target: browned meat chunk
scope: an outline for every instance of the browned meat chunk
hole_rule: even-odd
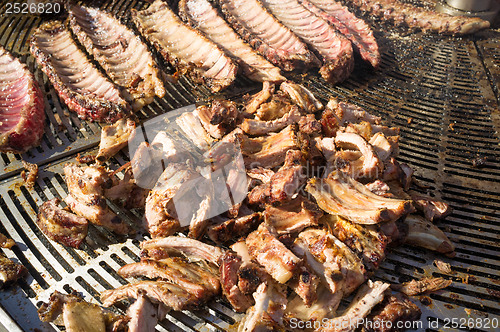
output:
[[[174,251],[179,252],[188,257],[202,259],[217,265],[220,257],[224,253],[221,249],[190,238],[170,236],[168,237],[158,238],[142,242],[141,247],[146,254],[155,259],[154,254],[155,250],[164,251]]]
[[[8,258],[2,253],[0,253],[0,288],[3,288],[7,284],[9,284],[19,279],[25,275],[27,271],[25,267],[22,265],[14,262]]]
[[[284,128],[289,125],[297,123],[301,120],[302,116],[300,111],[297,106],[292,106],[289,112],[277,119],[269,121],[264,121],[253,119],[245,119],[241,125],[241,129],[246,133],[250,135],[259,136],[263,135],[280,130]]]
[[[296,256],[278,240],[276,231],[270,226],[263,224],[261,224],[257,230],[249,234],[246,239],[246,243],[250,256],[254,259],[275,279],[281,283],[287,282],[292,276],[301,263],[301,259]]]
[[[424,213],[425,218],[430,221],[434,221],[436,219],[440,219],[445,217],[452,213],[452,208],[446,203],[435,199],[429,196],[425,195],[415,192],[411,191],[410,196],[414,202],[417,209],[418,210]]]
[[[161,98],[165,95],[165,89],[159,77],[159,73],[155,62],[147,47],[135,33],[110,14],[94,8],[69,4],[69,25],[80,42],[101,66],[114,83],[123,89],[124,96],[131,104],[136,111],[154,100],[155,95]]]
[[[38,173],[39,169],[37,164],[27,163],[29,162],[22,161],[24,169],[29,172],[26,175],[26,171],[22,171],[21,175],[25,183],[25,187],[29,189],[33,188],[36,182],[38,175]]]
[[[440,278],[424,278],[420,280],[414,280],[400,284],[392,284],[391,288],[407,295],[410,296],[418,295],[423,293],[432,292],[446,288],[452,284],[452,280],[448,280],[438,277]]]
[[[290,280],[288,284],[294,291],[303,301],[306,306],[310,306],[316,301],[318,296],[317,291],[320,281],[320,279],[305,266],[301,266],[299,272]]]
[[[52,199],[52,200],[45,202],[39,207],[37,219],[37,224],[44,234],[53,240],[67,246],[78,248],[87,235],[88,225],[87,219],[78,216],[59,207],[60,200],[57,198]]]
[[[118,274],[125,278],[136,277],[146,277],[152,279],[158,278],[176,284],[191,294],[200,299],[206,299],[218,293],[220,289],[219,279],[209,271],[194,263],[189,263],[184,257],[169,257],[156,261],[146,259],[140,262],[128,264],[123,266],[118,270]]]
[[[158,321],[158,308],[150,302],[146,296],[140,293],[139,296],[133,304],[128,308],[127,315],[131,318],[127,328],[129,328],[128,332],[154,332]]]
[[[386,295],[383,301],[373,309],[368,318],[369,321],[363,331],[368,332],[394,332],[405,331],[402,328],[398,329],[397,325],[404,326],[402,323],[415,321],[420,319],[421,311],[416,305],[405,296],[401,294],[397,294],[395,295]]]
[[[1,232],[0,235],[0,246],[1,248],[5,248],[9,249],[16,245],[15,241],[14,240],[9,238],[3,234]]]
[[[386,221],[394,221],[407,214],[415,210],[410,201],[383,197],[374,194],[370,191],[362,184],[349,177],[337,172],[332,172],[327,178],[321,179],[314,178],[310,180],[306,188],[309,193],[313,195],[321,209],[333,215],[339,215],[356,223],[363,224],[374,224]]]
[[[132,18],[141,34],[151,42],[168,62],[172,64],[180,73],[189,75],[195,82],[207,84],[213,92],[217,92],[231,85],[235,79],[238,67],[223,50],[196,30],[183,23],[164,1],[156,0],[147,9],[140,11],[132,9]],[[198,51],[193,52],[194,48]]]
[[[56,291],[50,295],[48,303],[43,303],[38,310],[38,314],[41,321],[46,322],[53,322],[58,324],[64,325],[68,332],[86,331],[99,332],[111,331],[116,332],[123,332],[127,331],[127,325],[128,318],[122,315],[118,315],[111,311],[103,308],[95,304],[89,303],[74,292],[68,295],[63,294]]]
[[[300,195],[298,197],[288,202],[278,206],[268,205],[264,212],[264,219],[267,224],[275,228],[278,234],[297,233],[310,226],[317,226],[319,219],[323,216],[323,212],[319,209],[317,205]]]
[[[255,94],[249,97],[245,104],[244,109],[245,113],[250,114],[254,114],[260,106],[268,100],[273,94],[275,87],[274,85],[267,81],[266,80],[263,84],[262,90]]]
[[[104,190],[111,187],[113,182],[105,168],[100,166],[89,166],[79,167],[74,164],[66,164],[64,168],[65,178],[69,194],[64,200],[73,212],[80,216],[85,218],[95,225],[101,226],[111,230],[119,234],[126,234],[132,231],[130,227],[118,216],[112,211],[109,208],[104,197]]]
[[[435,225],[421,217],[416,215],[410,215],[405,218],[404,223],[408,228],[408,234],[405,241],[407,243],[445,254],[453,254],[455,247],[442,230],[441,230]]]
[[[248,295],[244,294],[238,286],[238,273],[242,264],[242,258],[233,252],[228,250],[221,256],[219,264],[220,268],[220,280],[222,287],[223,294],[235,310],[239,312],[245,312],[253,303],[253,299]]]
[[[305,113],[314,113],[318,111],[323,110],[323,105],[308,89],[301,85],[290,81],[287,81],[280,84],[280,90],[287,94],[293,102],[295,104],[302,109]]]
[[[131,284],[128,284],[115,289],[105,291],[101,293],[101,300],[104,306],[106,307],[110,306],[116,302],[121,300],[130,298],[137,299],[142,294],[146,295],[152,302],[163,304],[169,308],[178,311],[199,305],[200,303],[198,298],[176,285],[165,281],[142,281]]]
[[[235,218],[230,219],[219,224],[213,225],[208,228],[208,235],[213,242],[220,243],[226,243],[230,241],[234,241],[243,236],[245,236],[252,231],[256,229],[258,225],[262,222],[262,214],[259,212],[254,212],[247,215],[245,215]]]
[[[113,124],[103,127],[101,133],[101,139],[98,153],[96,159],[100,162],[105,161],[112,157],[122,149],[127,146],[129,137],[134,131],[136,126],[135,122],[129,119],[120,119]]]

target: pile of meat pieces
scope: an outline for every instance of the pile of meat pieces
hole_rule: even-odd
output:
[[[333,99],[325,106],[308,90],[299,84],[284,82],[278,88],[265,81],[262,90],[239,103],[223,100],[216,100],[176,119],[177,126],[195,150],[184,151],[166,132],[160,132],[152,143],[138,149],[131,162],[135,177],[156,173],[157,180],[146,198],[144,224],[153,238],[142,243],[143,255],[140,262],[123,266],[118,273],[123,276],[143,279],[103,293],[103,304],[108,305],[125,298],[136,299],[129,312],[134,322],[139,321],[143,312],[155,312],[158,319],[169,310],[193,309],[221,292],[236,311],[247,313],[240,325],[241,332],[287,326],[292,318],[313,322],[331,318],[331,327],[340,321],[357,321],[370,315],[370,319],[412,320],[420,315],[418,308],[404,297],[391,295],[388,290],[389,284],[369,280],[384,258],[388,248],[405,242],[447,254],[453,254],[454,246],[432,221],[449,213],[448,205],[411,190],[412,174],[410,167],[395,160],[398,150],[398,130],[381,125],[381,119],[353,105]],[[248,194],[240,200],[225,200],[211,181],[194,187],[190,181],[207,178],[218,170],[237,162],[235,152],[241,152],[245,172],[244,183]],[[450,284],[441,280],[420,280],[418,285],[404,285],[399,289],[437,290]],[[351,308],[339,316],[336,312],[341,300],[357,290],[357,294]],[[155,156],[164,160],[165,171],[151,170],[148,163]],[[194,157],[196,151],[211,161],[209,169],[202,167]],[[180,217],[181,210],[188,207],[195,212],[186,224]],[[198,196],[182,205],[176,204],[189,192]],[[235,186],[235,175],[226,174],[227,189]],[[225,206],[223,212],[214,214],[212,209],[221,204]],[[208,240],[230,249],[224,250],[204,242]],[[172,235],[186,229],[189,237]]]

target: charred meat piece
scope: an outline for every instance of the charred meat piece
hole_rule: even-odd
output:
[[[0,235],[0,246],[1,248],[5,248],[9,249],[16,245],[15,241],[14,240],[9,238],[3,234],[1,232]]]
[[[398,329],[397,326],[404,326],[402,323],[415,321],[420,319],[421,311],[416,305],[405,296],[401,294],[397,294],[395,295],[386,295],[383,301],[374,308],[368,317],[369,322],[363,330],[365,332],[393,332],[402,331],[405,329]]]
[[[367,178],[371,179],[380,177],[383,170],[383,164],[380,160],[372,145],[367,142],[362,136],[352,133],[337,133],[335,139],[335,143],[337,147],[341,148],[357,150],[361,152],[363,161],[361,168],[352,167],[347,160],[346,170],[350,176],[354,178],[354,179]],[[337,165],[342,166],[343,161],[337,160]]]
[[[349,40],[342,35],[327,22],[307,9],[296,0],[262,0],[263,4],[272,12],[275,17],[296,34],[318,53],[323,60],[323,65],[320,70],[320,73],[325,80],[333,84],[344,81],[352,73],[354,66],[353,49]]]
[[[280,90],[286,93],[294,103],[307,113],[314,113],[318,111],[323,110],[323,105],[308,89],[301,85],[290,81],[287,81],[280,84]]]
[[[362,11],[369,14],[373,17],[382,19],[383,21],[390,22],[396,26],[402,25],[406,25],[411,28],[416,28],[425,31],[430,31],[442,34],[460,35],[471,34],[481,30],[486,29],[490,26],[489,22],[476,17],[457,16],[453,16],[443,13],[439,13],[395,0],[351,0],[347,2]]]
[[[131,284],[121,286],[115,289],[107,290],[101,293],[101,300],[104,306],[107,307],[121,300],[130,298],[137,299],[143,293],[146,297],[153,302],[162,304],[176,311],[184,310],[192,306],[196,306],[200,304],[199,299],[182,288],[166,281],[141,281]]]
[[[307,229],[299,234],[298,238],[295,243],[294,251],[300,257],[304,257],[306,265],[319,276],[322,280],[329,288],[332,293],[338,292],[344,296],[349,295],[360,285],[365,281],[366,270],[360,259],[344,244],[328,232],[320,229]]]
[[[148,240],[141,243],[141,248],[148,257],[155,259],[155,251],[164,252],[172,251],[181,253],[189,258],[202,259],[217,265],[220,257],[224,253],[221,249],[190,238],[171,236],[165,237]]]
[[[316,301],[318,296],[317,291],[320,281],[320,279],[305,266],[301,266],[298,273],[290,280],[288,284],[294,291],[302,300],[306,306],[310,306]]]
[[[435,199],[429,196],[425,195],[412,191],[411,190],[410,196],[414,202],[417,209],[418,210],[424,213],[425,218],[430,221],[434,221],[436,219],[441,219],[452,213],[452,208],[446,203]]]
[[[64,166],[65,178],[69,194],[64,200],[75,214],[85,218],[93,224],[107,228],[119,234],[127,234],[132,231],[127,224],[109,208],[104,197],[104,189],[112,187],[112,180],[104,167],[100,166],[86,166],[80,167],[70,163]]]
[[[0,253],[0,288],[2,288],[6,285],[17,280],[25,275],[27,271],[25,267],[22,265],[14,262],[8,258],[2,253]]]
[[[253,48],[243,41],[240,37],[218,13],[217,11],[208,0],[182,0],[179,4],[179,13],[183,19],[206,35],[211,40],[218,45],[228,54],[235,58],[241,68],[244,75],[255,81],[262,82],[267,81],[276,82],[286,80],[281,74],[279,69],[270,63],[256,52]]]
[[[410,215],[405,218],[404,223],[408,228],[408,234],[405,241],[406,243],[442,253],[447,254],[452,254],[456,248],[444,233],[443,231],[429,221],[417,215]]]
[[[245,312],[254,302],[250,295],[244,294],[238,286],[238,272],[242,264],[242,259],[232,251],[228,250],[221,256],[219,264],[220,268],[220,281],[223,294],[235,310],[239,312]]]
[[[56,291],[50,295],[48,303],[43,303],[38,310],[38,314],[41,321],[46,322],[53,322],[59,325],[64,325],[67,332],[73,332],[82,331],[103,332],[107,331],[122,332],[127,331],[127,325],[128,318],[122,315],[118,315],[111,311],[103,308],[95,304],[87,302],[74,292],[68,295],[63,294]]]
[[[359,289],[350,306],[343,315],[327,321],[324,328],[319,329],[318,331],[328,332],[333,331],[343,331],[347,332],[350,331],[354,332],[375,306],[383,300],[385,291],[389,288],[389,284],[378,281],[373,282],[370,280]]]
[[[238,288],[244,293],[242,294],[250,295],[256,291],[258,287],[261,283],[266,282],[271,278],[264,268],[255,263],[250,256],[245,240],[241,240],[232,245],[231,248],[242,259],[242,263],[238,271]]]
[[[337,172],[333,172],[327,177],[322,179],[314,178],[309,181],[306,190],[313,196],[320,207],[325,211],[333,215],[339,215],[353,222],[361,224],[375,224],[386,221],[394,221],[407,214],[414,211],[411,201],[383,197],[374,194],[370,191],[362,184],[349,177]]]
[[[302,115],[298,107],[294,105],[291,107],[290,111],[281,117],[277,119],[270,121],[263,121],[255,119],[244,119],[241,125],[241,129],[247,134],[255,136],[263,135],[280,130],[288,126],[299,122],[302,117]]]
[[[98,153],[96,159],[100,162],[105,161],[112,157],[128,144],[128,140],[130,135],[132,134],[136,127],[135,122],[129,119],[120,119],[113,124],[109,125],[103,127],[101,133],[101,139]]]
[[[196,83],[205,83],[214,93],[231,85],[235,78],[239,67],[225,54],[223,50],[196,30],[183,23],[164,1],[156,0],[147,9],[140,11],[132,9],[132,18],[141,34],[149,40],[169,63],[176,68],[178,72],[189,75]]]
[[[127,315],[131,318],[128,324],[129,332],[154,332],[158,321],[158,308],[150,302],[146,296],[140,293],[135,302],[131,305],[127,311]]]
[[[248,98],[249,99],[245,102],[244,111],[248,114],[254,114],[260,106],[268,100],[273,94],[275,87],[274,85],[267,81],[266,80],[263,84],[262,90]]]
[[[292,108],[293,104],[288,94],[280,90],[273,94],[271,100],[267,102],[260,105],[256,112],[256,117],[263,121],[267,121],[274,120],[287,114]]]
[[[328,215],[323,218],[323,221],[327,223],[333,235],[349,247],[354,252],[363,259],[363,262],[368,271],[375,271],[378,267],[385,257],[385,250],[388,243],[387,237],[381,232],[371,228],[370,226],[361,225],[353,223],[339,216],[334,216]]]
[[[405,294],[406,295],[411,296],[418,295],[423,293],[432,292],[442,289],[446,288],[452,284],[452,280],[448,280],[441,278],[424,278],[420,280],[414,280],[400,284],[395,284],[391,285],[391,288]]]
[[[292,198],[300,187],[305,183],[306,179],[305,168],[304,169],[305,161],[302,151],[295,150],[291,150],[286,153],[284,165],[271,177],[268,202],[272,203],[288,201]]]
[[[25,170],[21,171],[21,175],[25,183],[25,187],[29,188],[27,189],[32,189],[34,186],[36,182],[38,175],[39,169],[37,164],[35,164],[29,163],[23,160],[22,161],[22,163]],[[27,175],[26,171],[28,171]]]
[[[282,286],[274,282],[267,283],[262,283],[253,295],[255,301],[255,305],[247,310],[246,315],[240,323],[239,332],[276,331],[283,329],[283,316],[287,303],[286,296]]]
[[[244,39],[261,54],[267,58],[272,63],[279,66],[286,71],[304,71],[312,67],[319,66],[319,61],[309,50],[305,44],[291,31],[267,11],[259,1],[255,0],[250,1],[246,0],[218,0],[226,19],[239,34]]]
[[[200,299],[205,299],[217,294],[220,289],[219,279],[209,271],[204,269],[195,263],[189,263],[184,257],[169,257],[158,261],[146,259],[140,262],[128,264],[123,266],[118,270],[118,274],[125,278],[136,277],[146,277],[152,279],[158,278],[176,284],[191,294]]]
[[[38,84],[26,65],[21,62],[0,46],[0,152],[7,152],[22,153],[33,147],[39,145],[45,130],[45,117],[43,96]]]
[[[70,110],[76,112],[80,118],[96,121],[111,123],[130,113],[130,106],[121,96],[117,87],[112,83],[95,67],[72,39],[70,31],[60,22],[53,21],[41,25],[33,34],[30,44],[30,50],[58,93],[60,98],[64,101]]]
[[[262,223],[257,230],[249,234],[246,239],[246,243],[250,256],[254,259],[275,279],[281,283],[287,282],[293,275],[301,263],[301,259],[296,256],[277,239],[277,233],[272,227]]]
[[[247,170],[247,174],[250,178],[258,180],[263,183],[271,182],[270,181],[275,172],[269,169],[261,167],[256,167],[251,169]]]
[[[83,6],[69,5],[69,25],[80,42],[101,66],[114,83],[123,89],[125,99],[130,102],[133,108],[137,110],[152,102],[155,95],[161,98],[165,95],[165,89],[159,77],[159,73],[155,62],[147,47],[135,33],[110,14],[97,9]]]
[[[300,149],[301,142],[293,126],[290,125],[278,133],[256,138],[244,138],[242,144],[242,154],[244,155],[245,165],[249,168],[259,167],[272,168],[280,165],[283,163],[288,150]]]
[[[380,57],[379,48],[376,40],[373,35],[373,32],[367,23],[350,12],[347,7],[343,6],[338,1],[324,0],[299,0],[299,2],[309,10],[329,22],[341,33],[350,40],[354,49],[361,55],[362,59],[370,63],[373,68],[377,68],[380,62]]]
[[[275,228],[278,234],[282,234],[297,233],[310,226],[314,226],[318,225],[318,220],[323,216],[323,212],[319,209],[317,205],[300,195],[296,198],[278,206],[268,205],[264,212],[264,219],[267,224]]]
[[[55,198],[46,202],[45,202],[39,207],[37,219],[37,224],[44,234],[53,240],[67,246],[78,248],[87,235],[88,225],[87,219],[78,216],[59,207],[60,200]]]
[[[257,227],[262,221],[262,214],[259,212],[255,212],[245,215],[235,218],[230,219],[219,224],[214,225],[209,227],[208,231],[208,235],[211,240],[217,243],[225,243],[236,240],[241,237],[246,235],[257,228]]]

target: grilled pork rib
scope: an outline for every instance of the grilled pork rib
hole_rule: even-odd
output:
[[[395,0],[345,0],[345,3],[356,7],[362,11],[368,13],[373,17],[382,19],[384,21],[390,22],[396,26],[404,24],[411,28],[417,28],[426,31],[430,31],[442,34],[460,35],[471,34],[481,30],[489,28],[490,24],[489,22],[476,17],[454,16],[429,10]]]
[[[140,11],[132,9],[132,18],[138,29],[158,50],[166,60],[172,64],[180,73],[189,75],[195,82],[207,84],[214,93],[231,85],[234,80],[239,67],[215,44],[198,32],[182,22],[164,1],[156,0],[147,9]]]
[[[66,104],[70,110],[76,112],[80,118],[96,121],[110,123],[130,113],[130,105],[121,97],[118,88],[105,77],[90,61],[73,40],[69,31],[61,22],[53,21],[44,24],[34,31],[30,44],[30,50],[58,93],[60,97]]]
[[[238,286],[238,280],[239,278],[238,273],[242,264],[242,259],[235,253],[229,250],[221,256],[219,264],[220,268],[220,280],[223,294],[235,310],[239,312],[245,312],[254,302],[250,295],[244,294]]]
[[[266,10],[258,0],[218,0],[226,19],[239,34],[244,39],[261,54],[267,58],[272,63],[287,71],[297,70],[298,71],[304,71],[310,68],[319,66],[319,61],[309,50],[305,44],[291,31],[281,23]]]
[[[135,302],[131,305],[127,311],[127,315],[131,318],[128,324],[129,329],[128,332],[154,332],[158,321],[158,310],[157,306],[153,305],[144,294],[139,294],[139,295]]]
[[[347,7],[341,5],[339,2],[331,0],[299,0],[299,2],[309,10],[329,22],[346,37],[350,40],[355,50],[361,55],[362,59],[370,63],[372,67],[377,68],[380,62],[380,56],[378,44],[369,25],[349,11]]]
[[[128,144],[128,139],[131,134],[135,130],[136,126],[135,122],[129,119],[121,119],[110,125],[103,127],[101,133],[101,137],[98,154],[97,154],[96,158],[100,163],[112,157]]]
[[[349,40],[332,27],[325,20],[311,12],[303,6],[296,0],[263,0],[262,2],[280,21],[320,54],[324,63],[319,72],[325,80],[333,84],[344,81],[352,73],[354,66],[353,49]]]
[[[44,127],[45,117],[43,95],[33,75],[26,66],[0,46],[0,152],[7,152],[22,153],[39,144],[44,133]]]
[[[251,47],[242,40],[239,36],[218,13],[217,11],[208,0],[181,0],[179,3],[179,13],[183,19],[202,32],[211,40],[222,48],[228,54],[235,58],[242,70],[243,74],[254,81],[262,82],[266,81],[275,82],[286,80],[280,73],[280,70],[254,51]]]
[[[159,78],[159,73],[155,62],[147,47],[135,33],[110,14],[97,9],[83,6],[69,5],[69,25],[80,42],[102,67],[115,84],[125,89],[124,96],[126,100],[130,102],[133,108],[137,110],[152,102],[155,95],[161,98],[165,95],[165,89],[162,82]]]
[[[277,206],[272,205],[268,205],[263,213],[265,222],[274,227],[279,234],[283,234],[296,233],[301,231],[305,228],[318,225],[319,219],[323,216],[323,212],[319,209],[317,205],[301,195],[290,201]]]
[[[84,218],[78,216],[59,207],[60,200],[57,198],[53,199],[43,203],[39,208],[37,218],[37,224],[44,234],[53,240],[67,246],[78,248],[87,235],[88,221]]]

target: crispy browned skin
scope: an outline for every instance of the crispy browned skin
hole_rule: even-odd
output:
[[[37,224],[44,234],[53,240],[67,246],[78,248],[87,235],[88,225],[87,219],[76,215],[59,207],[60,200],[57,198],[43,203],[39,208],[37,219]]]
[[[0,289],[6,284],[8,284],[17,280],[25,275],[27,271],[25,267],[22,265],[14,262],[8,258],[2,253],[0,253]]]

